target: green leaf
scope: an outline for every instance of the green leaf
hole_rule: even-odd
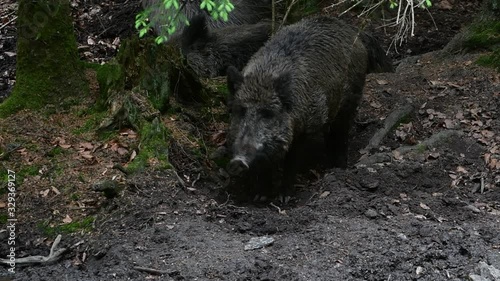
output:
[[[220,14],[221,18],[226,22],[228,21],[228,13],[224,11],[221,11]]]
[[[176,26],[171,26],[168,30],[168,34],[171,35],[176,31]]]

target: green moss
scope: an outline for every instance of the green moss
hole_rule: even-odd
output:
[[[409,114],[402,116],[393,126],[391,129],[392,130],[396,130],[399,126],[403,124],[407,124],[411,122],[412,122],[411,114]]]
[[[76,193],[74,193],[70,195],[70,199],[73,201],[78,201],[80,199],[80,195]]]
[[[60,225],[53,227],[50,226],[48,222],[38,223],[38,227],[45,235],[50,237],[54,237],[59,234],[64,234],[73,233],[81,231],[85,231],[87,232],[92,230],[92,226],[94,221],[94,217],[88,217],[80,221],[76,221],[66,224]]]
[[[465,40],[464,45],[467,49],[489,49],[500,44],[500,21],[485,21],[481,22],[472,24],[470,29],[471,35]]]
[[[21,169],[19,173],[17,173],[17,176],[34,176],[39,174],[39,166],[35,165],[29,165],[31,166],[26,166]]]
[[[500,48],[496,48],[493,52],[487,55],[484,55],[479,58],[476,62],[477,64],[488,67],[491,67],[495,69],[499,72],[500,72]]]
[[[16,83],[12,93],[6,101],[0,105],[0,118],[3,118],[24,108],[35,109],[41,108],[48,104],[52,104],[58,106],[68,106],[66,98],[71,96],[80,97],[88,93],[88,86],[82,73],[83,69],[79,59],[70,12],[69,2],[41,0],[40,1],[20,0],[18,11],[18,31],[16,77]]]
[[[5,225],[7,223],[8,215],[5,213],[0,213],[0,224]]]
[[[83,183],[87,182],[86,181],[84,175],[81,173],[79,173],[78,178],[79,181]]]
[[[46,153],[46,156],[51,157],[53,157],[64,153],[64,151],[61,147],[57,146],[56,146]]]
[[[113,60],[103,65],[91,63],[85,63],[85,67],[96,71],[97,80],[99,84],[99,91],[100,95],[98,99],[96,105],[98,109],[105,109],[109,91],[111,89],[123,89],[125,81],[125,76],[122,67],[115,61],[117,60]]]
[[[0,170],[0,195],[6,194],[8,190],[7,187],[8,187],[7,182],[8,184],[8,172],[6,168],[5,167],[1,167]]]
[[[80,127],[73,130],[73,134],[78,135],[82,135],[80,134],[91,132],[96,130],[99,126],[102,120],[107,116],[107,112],[106,111],[103,111],[99,112],[89,112],[90,116],[89,114],[87,121]]]
[[[35,176],[39,174],[40,167],[37,165],[29,165],[31,166],[26,166],[22,167],[20,171],[17,173],[16,174],[16,179],[17,185],[19,185],[24,182],[24,179],[29,176]]]
[[[427,148],[428,147],[424,144],[417,144],[416,151],[421,154],[424,154],[422,153],[426,152]]]
[[[149,164],[154,163],[154,168],[164,169],[168,169],[172,167],[168,161],[168,137],[169,135],[167,130],[157,117],[150,123],[144,123],[140,132],[141,139],[140,146],[140,151],[133,161],[127,166],[128,171],[132,173],[143,170],[145,167],[152,166]]]

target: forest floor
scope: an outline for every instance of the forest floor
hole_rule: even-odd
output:
[[[7,273],[8,266],[0,267],[0,280],[338,280],[500,280],[500,74],[494,70],[475,65],[480,53],[443,57],[438,51],[465,25],[471,22],[479,1],[454,1],[438,4],[430,10],[432,18],[425,12],[418,12],[416,35],[390,54],[398,65],[396,73],[369,74],[364,96],[352,135],[349,169],[307,169],[299,178],[297,198],[291,205],[259,204],[236,199],[224,187],[224,175],[208,156],[190,154],[193,147],[215,147],[222,142],[224,124],[202,124],[196,121],[196,113],[165,117],[165,123],[175,134],[171,144],[170,158],[175,170],[153,171],[127,176],[112,167],[130,162],[138,145],[137,133],[124,129],[110,139],[100,140],[87,128],[95,123],[85,110],[94,102],[91,98],[69,110],[45,112],[22,111],[0,122],[2,190],[0,197],[0,220],[7,222],[6,168],[16,174],[15,253],[17,259],[28,256],[48,256],[57,234],[62,234],[58,248],[67,248],[61,260],[47,265],[16,265],[15,274]],[[82,59],[102,63],[113,57],[120,40],[133,34],[133,20],[138,8],[135,1],[103,1],[100,5],[73,0],[75,23]],[[0,96],[7,96],[15,81],[15,0],[0,3]],[[407,116],[389,130],[382,142],[367,151],[366,147],[374,135],[394,114],[406,110]],[[98,189],[100,183],[112,179],[118,183],[118,195],[108,199]],[[10,252],[8,241],[12,228],[0,228],[0,257],[5,258]],[[371,29],[386,47],[391,43],[391,30]],[[203,135],[203,144],[193,141],[189,134]],[[248,248],[255,238],[263,243],[257,249]],[[346,20],[357,24],[357,17],[346,15]]]

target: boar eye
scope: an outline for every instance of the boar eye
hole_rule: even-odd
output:
[[[274,112],[272,110],[268,109],[261,109],[259,112],[262,117],[266,119],[269,119],[273,117],[274,116]]]

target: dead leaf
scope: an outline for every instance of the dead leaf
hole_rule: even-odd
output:
[[[67,144],[59,144],[60,147],[64,149],[67,149],[71,147],[71,145]]]
[[[370,106],[372,106],[374,108],[378,109],[382,107],[382,106],[379,102],[375,101],[371,103],[370,102]]]
[[[483,126],[483,122],[480,120],[475,120],[470,123],[474,126],[482,127]]]
[[[70,216],[69,215],[65,215],[67,216],[62,220],[64,224],[67,224],[72,222],[72,220]]]
[[[330,193],[330,191],[324,191],[319,197],[319,198],[323,199],[321,198],[326,198]]]
[[[59,196],[60,192],[56,187],[52,186],[52,190],[55,194],[56,193],[57,196],[58,194]]]
[[[12,57],[16,56],[16,53],[14,52],[10,52],[7,51],[3,53],[7,55],[7,56]]]
[[[40,191],[40,194],[43,198],[47,197],[50,191],[50,189],[47,189],[43,191]]]
[[[486,164],[489,164],[490,163],[491,155],[490,153],[485,153],[484,156],[484,160]]]
[[[498,169],[500,166],[500,162],[496,159],[491,159],[491,160],[488,165],[489,168],[492,169]]]
[[[424,203],[420,203],[420,207],[425,210],[430,210],[430,207],[429,207],[425,204]]]
[[[4,202],[0,202],[0,208],[5,208],[6,207],[6,203]]]
[[[211,141],[218,145],[217,146],[223,146],[226,140],[226,134],[225,132],[221,130],[216,133],[212,134],[210,138],[211,138]]]
[[[85,142],[78,144],[81,145],[79,146],[85,149],[89,150],[93,149],[94,145],[93,147],[92,143],[88,142]]]
[[[467,174],[468,172],[464,167],[460,166],[458,166],[456,170],[458,173],[462,173]]]
[[[446,119],[444,120],[445,126],[447,129],[451,129],[455,127],[454,123],[453,121],[449,119]]]
[[[494,153],[498,153],[500,152],[499,147],[500,146],[496,146],[496,145],[492,147],[489,151],[491,153],[496,154]]]
[[[441,153],[436,152],[432,152],[434,153],[430,153],[428,156],[428,159],[432,159],[434,160],[439,158],[440,154]]]
[[[88,151],[84,151],[80,153],[81,156],[86,159],[92,159],[94,156],[90,154],[92,152]]]
[[[376,81],[378,85],[387,85],[388,83],[388,81],[384,80],[379,80],[377,79]]]
[[[122,147],[119,147],[117,151],[120,155],[124,155],[128,153],[128,150]]]
[[[90,45],[95,45],[95,42],[92,38],[88,37],[87,40],[87,44]]]
[[[492,138],[495,135],[493,131],[487,130],[482,130],[481,133],[484,137],[488,138]]]
[[[416,219],[424,220],[428,219],[423,215],[418,214],[414,216]]]
[[[136,150],[133,150],[130,156],[129,161],[130,162],[134,160],[137,155],[137,154]]]
[[[403,157],[399,151],[397,150],[395,150],[392,152],[394,159],[398,160],[402,160],[403,158]]]
[[[438,9],[443,10],[449,10],[453,9],[453,7],[447,0],[443,0],[436,5]]]

